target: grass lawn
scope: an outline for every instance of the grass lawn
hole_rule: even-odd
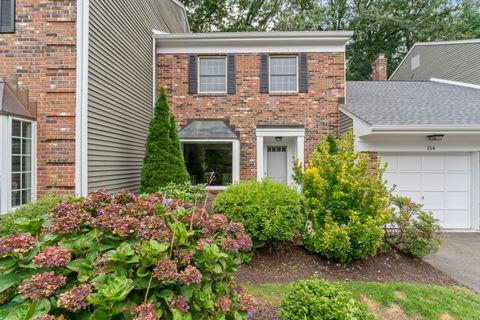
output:
[[[342,285],[347,289],[352,292],[353,296],[367,306],[377,319],[402,320],[416,319],[443,320],[458,319],[456,320],[480,319],[480,296],[464,288],[458,287],[444,287],[433,285],[406,283],[384,283],[362,282],[343,282]],[[291,284],[280,284],[268,283],[257,286],[245,285],[246,290],[256,297],[259,304],[268,306],[273,310],[280,305],[282,298],[291,290]]]

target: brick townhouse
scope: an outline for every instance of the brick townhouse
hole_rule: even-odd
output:
[[[177,120],[187,168],[194,183],[204,183],[213,175],[212,187],[220,189],[235,181],[250,179],[260,179],[266,176],[283,183],[292,184],[293,158],[304,162],[323,136],[330,132],[337,134],[339,130],[339,104],[345,101],[345,44],[352,32],[280,32],[276,33],[220,33],[198,34],[157,34],[157,85],[167,89],[171,109]]]
[[[145,139],[152,110],[154,88],[152,84],[154,59],[153,54],[152,30],[180,33],[189,31],[183,4],[175,0],[148,0],[126,1],[102,0],[77,1],[71,0],[1,0],[0,8],[0,213],[4,213],[49,193],[69,193],[84,194],[99,187],[115,191],[126,188],[135,190],[138,186]]]

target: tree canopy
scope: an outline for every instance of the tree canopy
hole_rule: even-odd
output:
[[[354,34],[347,47],[347,78],[353,80],[365,80],[371,78],[371,64],[380,53],[384,53],[389,60],[388,70],[390,74],[397,66],[415,42],[480,38],[480,0],[184,0],[186,6],[192,31],[197,32],[224,31],[299,31],[328,30],[353,30]]]

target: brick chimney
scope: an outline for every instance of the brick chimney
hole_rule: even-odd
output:
[[[388,59],[385,58],[385,54],[381,53],[377,59],[373,62],[372,67],[372,79],[375,81],[386,81],[387,79],[387,65]]]

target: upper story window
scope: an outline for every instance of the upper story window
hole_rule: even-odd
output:
[[[33,178],[32,171],[33,164],[32,139],[32,124],[33,123],[19,120],[12,120],[11,143],[12,152],[11,155],[11,207],[16,207],[31,202],[32,196],[32,182]]]
[[[15,0],[0,0],[0,33],[13,33],[15,30]]]
[[[298,92],[298,62],[296,56],[270,56],[270,70],[269,74],[270,80],[270,92],[275,93],[294,92]]]
[[[227,93],[227,61],[226,57],[199,57],[199,93]]]

